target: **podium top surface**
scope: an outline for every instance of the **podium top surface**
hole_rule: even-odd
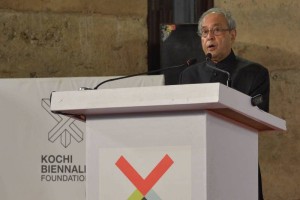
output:
[[[258,130],[286,130],[286,121],[279,118],[251,105],[251,97],[219,83],[209,83],[205,84],[197,84],[175,85],[162,86],[142,87],[94,90],[74,91],[69,91],[53,92],[51,96],[51,111],[57,113],[72,115],[98,115],[128,113],[147,112],[181,111],[200,110],[208,110],[217,113],[254,128]]]

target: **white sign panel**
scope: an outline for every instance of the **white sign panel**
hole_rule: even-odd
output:
[[[0,79],[0,108],[1,112],[0,123],[1,129],[0,152],[0,199],[7,200],[14,200],[18,199],[27,200],[37,199],[48,200],[85,200],[85,193],[86,167],[85,162],[85,123],[72,119],[68,117],[51,113],[49,108],[50,104],[50,95],[52,91],[56,91],[77,90],[81,87],[92,87],[111,77],[81,77],[79,78],[52,78],[30,79]],[[140,86],[163,85],[163,78],[160,76],[151,76],[143,77],[141,76],[128,79],[119,80],[105,84],[99,88],[127,87]]]

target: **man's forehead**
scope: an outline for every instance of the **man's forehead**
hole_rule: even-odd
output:
[[[224,15],[220,13],[211,13],[207,15],[203,18],[202,25],[202,27],[209,26],[219,26],[226,25],[227,23],[226,19]]]
[[[224,25],[223,23],[214,23],[212,24],[202,24],[202,28],[208,27],[208,26],[212,27],[216,27]]]

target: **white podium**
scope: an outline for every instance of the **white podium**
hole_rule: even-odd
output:
[[[53,92],[51,102],[51,111],[58,113],[86,117],[87,173],[87,200],[108,200],[113,199],[146,200],[189,200],[258,200],[258,132],[264,130],[287,130],[285,121],[252,106],[250,102],[250,97],[218,83],[203,84],[181,85],[80,91]]]

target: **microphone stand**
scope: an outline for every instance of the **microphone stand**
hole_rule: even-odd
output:
[[[139,73],[125,76],[109,79],[104,81],[100,83],[96,86],[95,85],[94,90],[96,90],[102,85],[108,82],[124,79],[133,77],[142,75],[146,75],[153,74],[155,73],[164,71],[170,69],[179,67],[183,67],[187,64],[183,64],[176,66],[172,66],[161,69],[159,69],[151,71]]]
[[[101,82],[93,88],[81,87],[80,86],[79,90],[96,90],[102,85],[108,82],[124,79],[137,76],[151,74],[159,72],[161,72],[172,69],[177,68],[183,67],[185,66],[189,66],[195,63],[196,63],[196,59],[190,59],[186,61],[186,63],[174,66],[167,67],[160,69],[150,71],[146,72],[139,73],[125,76],[109,79],[106,80]]]
[[[210,54],[209,52],[206,56],[206,62],[207,66],[208,66],[213,69],[220,72],[225,74],[227,75],[227,79],[226,83],[227,87],[231,87],[231,78],[230,73],[224,70],[220,69],[213,65],[211,60],[212,56],[211,52]]]

